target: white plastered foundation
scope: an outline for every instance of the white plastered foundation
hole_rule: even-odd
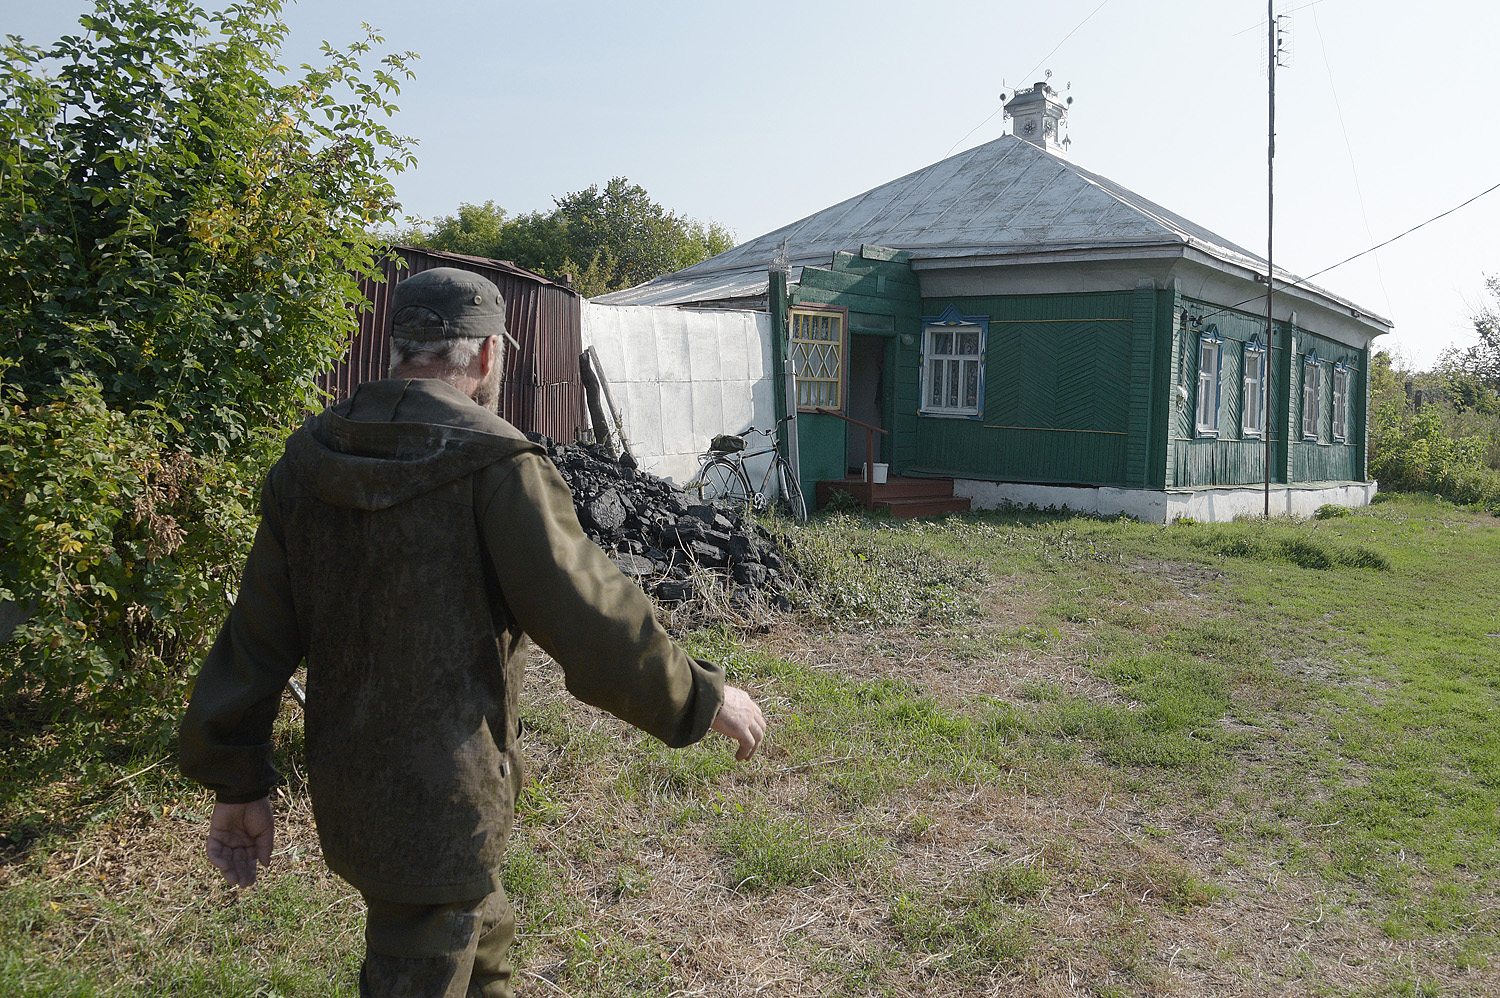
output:
[[[1062,510],[1105,516],[1124,514],[1146,522],[1165,523],[1184,518],[1205,522],[1228,522],[1239,516],[1261,516],[1265,509],[1265,493],[1260,486],[1228,486],[1175,490],[1156,490],[1077,486],[1059,486],[956,479],[955,496],[969,498],[976,509],[995,509],[1015,506]],[[1309,517],[1322,505],[1357,507],[1368,505],[1378,490],[1376,482],[1317,482],[1272,486],[1270,493],[1270,514]]]

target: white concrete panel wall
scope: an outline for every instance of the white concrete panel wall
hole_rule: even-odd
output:
[[[582,307],[582,344],[594,348],[619,409],[626,437],[642,469],[680,484],[692,479],[710,439],[720,433],[737,433],[752,425],[768,429],[774,421],[769,314],[735,310],[690,310],[662,307],[604,305],[585,300]],[[748,461],[754,485],[759,486],[769,459]]]
[[[1261,516],[1266,498],[1261,488],[1218,487],[1176,491],[1039,485],[956,479],[955,496],[970,498],[975,509],[992,509],[1013,506],[1059,509],[1065,506],[1071,511],[1108,516],[1122,513],[1145,522],[1165,523],[1186,517],[1203,522],[1230,522],[1238,516]],[[1272,515],[1311,516],[1324,504],[1358,507],[1368,505],[1376,493],[1376,482],[1273,486],[1270,494]]]

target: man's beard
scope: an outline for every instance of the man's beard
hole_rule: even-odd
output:
[[[501,382],[501,363],[497,362],[491,368],[488,374],[477,386],[472,397],[478,405],[489,411],[498,413],[499,409]]]

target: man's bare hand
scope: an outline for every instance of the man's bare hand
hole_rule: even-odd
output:
[[[739,747],[736,757],[739,761],[749,760],[763,739],[766,731],[766,721],[760,708],[746,692],[736,687],[725,685],[724,690],[724,702],[711,726],[712,730],[738,741]]]
[[[274,820],[267,797],[249,803],[237,804],[217,803],[212,815],[206,845],[207,856],[211,864],[220,870],[231,885],[248,888],[256,881],[258,863],[269,866],[273,846]]]

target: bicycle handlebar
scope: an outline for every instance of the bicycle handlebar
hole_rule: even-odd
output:
[[[760,434],[770,437],[775,434],[775,429],[759,429],[750,424],[740,435],[742,436],[754,434]],[[795,413],[789,413],[776,421],[777,426],[790,422],[794,417]]]

